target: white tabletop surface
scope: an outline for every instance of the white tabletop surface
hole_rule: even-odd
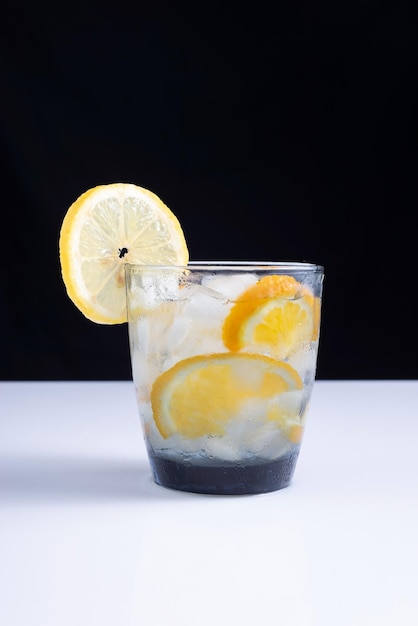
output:
[[[64,383],[0,382],[0,626],[214,626],[256,625],[301,626],[418,626],[418,381],[333,382],[319,381],[315,386],[307,430],[292,485],[286,489],[262,496],[205,496],[168,490],[152,483],[137,413],[132,382]]]

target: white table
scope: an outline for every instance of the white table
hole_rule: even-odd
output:
[[[418,614],[418,381],[364,382],[322,382],[316,382],[306,434],[292,486],[265,496],[206,496],[171,491],[156,485],[151,481],[135,401],[132,382],[0,383],[0,625],[5,626],[234,626],[251,624],[289,626],[417,626]]]

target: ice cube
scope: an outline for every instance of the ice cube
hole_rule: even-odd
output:
[[[232,302],[236,301],[239,296],[249,287],[257,282],[257,276],[254,274],[248,274],[234,274],[210,276],[205,277],[202,282],[202,286],[207,288],[218,294],[218,298],[228,300]]]
[[[171,325],[166,334],[167,347],[177,359],[200,354],[219,352],[225,350],[222,338],[222,331],[223,321],[230,309],[230,305],[226,302],[224,297],[219,293],[198,285],[191,285],[187,291],[188,299],[182,302],[182,306],[177,307],[173,316]]]
[[[144,273],[141,280],[141,287],[138,291],[138,298],[142,308],[151,308],[156,306],[165,301],[173,301],[181,299],[180,285],[182,273],[171,270],[166,270],[162,269],[153,271],[148,274]]]

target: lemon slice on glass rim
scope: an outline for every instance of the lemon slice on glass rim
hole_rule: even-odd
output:
[[[104,324],[119,324],[127,321],[124,267],[126,263],[158,265],[188,265],[189,254],[183,231],[177,218],[156,194],[135,184],[125,183],[112,183],[94,187],[81,194],[69,208],[65,216],[60,230],[59,249],[62,277],[69,297],[81,312],[93,322]]]

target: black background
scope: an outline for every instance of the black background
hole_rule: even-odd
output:
[[[146,3],[82,4],[3,3],[1,11],[1,136],[2,148],[0,330],[0,378],[7,380],[69,380],[130,379],[127,326],[100,326],[87,321],[68,299],[59,273],[58,234],[67,207],[85,190],[98,184],[121,181],[139,184],[156,192],[180,218],[192,259],[306,260],[326,266],[318,379],[417,379],[416,248],[417,230],[418,3],[361,0],[321,3],[295,1],[282,3]]]

